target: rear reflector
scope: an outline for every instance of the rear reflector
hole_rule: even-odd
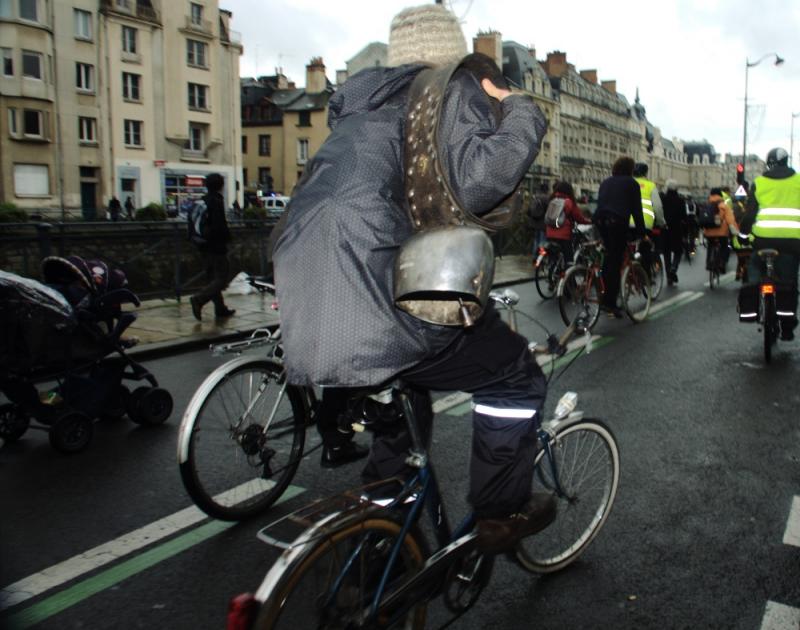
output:
[[[761,294],[764,295],[771,295],[775,293],[775,286],[772,284],[762,284],[760,288]]]
[[[244,593],[233,597],[229,603],[227,617],[226,630],[249,630],[253,624],[258,610],[258,603],[253,594],[249,593]]]

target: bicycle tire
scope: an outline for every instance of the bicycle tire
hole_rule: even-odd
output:
[[[521,540],[516,549],[516,558],[526,570],[538,573],[550,573],[560,570],[573,563],[588,547],[605,523],[613,507],[619,483],[619,450],[613,433],[604,422],[594,419],[582,419],[563,423],[557,427],[551,445],[560,484],[569,497],[558,497],[558,510],[555,520],[544,530],[533,536]],[[533,490],[555,492],[552,470],[544,451],[540,450],[537,455]]]
[[[559,252],[557,255],[548,254],[539,266],[537,266],[534,275],[534,279],[537,291],[542,298],[546,300],[553,298],[556,293],[558,285],[560,273],[564,266],[564,254]]]
[[[593,328],[599,318],[601,295],[599,280],[591,270],[584,265],[573,265],[565,274],[559,283],[557,294],[560,314],[565,325],[569,326],[572,322],[585,308],[589,316],[587,326],[589,330]]]
[[[257,630],[312,628],[343,628],[357,627],[346,623],[348,617],[353,618],[366,609],[374,596],[374,591],[394,543],[403,525],[389,516],[365,518],[360,514],[342,518],[342,523],[329,522],[324,528],[332,533],[322,536],[312,534],[311,541],[288,563],[276,563],[265,578],[255,597],[263,602],[253,628]],[[425,546],[417,534],[408,532],[396,560],[399,570],[390,577],[393,583],[400,584],[422,568],[427,555]],[[411,607],[401,627],[415,629],[424,628],[427,609],[426,602]],[[392,614],[402,614],[402,611],[379,611],[379,628],[391,622]],[[333,586],[338,590],[332,598],[330,590]],[[385,592],[391,593],[391,583]]]
[[[664,266],[662,262],[660,254],[654,253],[654,257],[651,272],[652,300],[658,299],[663,289],[665,281],[665,275]]]
[[[776,340],[777,334],[777,322],[776,307],[774,295],[763,295],[763,302],[764,316],[763,321],[764,353],[765,363],[770,364],[772,357],[772,348]]]
[[[196,505],[208,515],[218,519],[232,521],[245,519],[265,511],[284,493],[295,474],[303,453],[307,416],[302,394],[299,388],[282,384],[283,366],[274,361],[244,358],[231,361],[212,373],[200,387],[190,403],[182,422],[179,441],[179,468],[184,487]]]
[[[652,299],[649,276],[642,265],[637,261],[632,261],[625,269],[621,278],[623,308],[634,323],[641,323],[648,317]]]

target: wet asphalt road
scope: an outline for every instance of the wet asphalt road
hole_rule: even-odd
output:
[[[800,495],[800,342],[781,343],[771,365],[765,366],[757,326],[739,324],[735,312],[736,283],[731,280],[711,293],[699,264],[683,268],[680,288],[665,288],[662,301],[683,290],[703,293],[637,327],[626,320],[600,320],[595,332],[611,340],[587,356],[582,356],[551,386],[548,409],[566,389],[578,391],[585,414],[605,419],[617,436],[623,464],[617,502],[607,524],[586,554],[563,573],[542,577],[529,575],[501,557],[492,580],[477,605],[451,628],[618,628],[760,628],[768,601],[800,609],[800,548],[783,542],[793,498]],[[199,351],[147,363],[175,400],[175,412],[164,426],[144,430],[125,420],[99,424],[90,449],[70,458],[53,452],[43,432],[29,432],[23,439],[0,449],[0,588],[192,505],[178,477],[175,448],[179,418],[194,389],[221,359]],[[106,586],[99,584],[91,596],[82,595],[96,571],[50,590],[0,614],[0,628],[19,621],[34,606],[51,613],[33,628],[146,628],[221,629],[229,596],[255,588],[277,554],[254,538],[259,527],[272,519],[273,515],[234,526],[153,562],[147,568]],[[469,414],[437,416],[433,456],[453,517],[463,512],[470,435]],[[358,465],[320,474],[317,450],[304,461],[294,482],[307,492],[274,509],[275,516],[358,482]],[[532,284],[517,285],[522,307],[553,331],[560,327],[556,304],[542,303]],[[539,328],[521,317],[521,329],[533,339],[543,338]],[[432,606],[430,628],[447,620],[441,605]],[[148,547],[124,559],[142,558]]]

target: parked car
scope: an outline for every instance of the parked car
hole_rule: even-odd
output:
[[[271,196],[267,197],[263,197],[264,207],[267,210],[268,216],[275,217],[279,217],[283,212],[286,206],[290,202],[290,197],[282,196]]]

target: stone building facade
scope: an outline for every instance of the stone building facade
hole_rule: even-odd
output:
[[[228,204],[237,197],[237,183],[241,181],[239,59],[243,49],[237,32],[230,30],[232,13],[219,8],[217,0],[168,1],[164,0],[23,0],[0,3],[0,37],[5,64],[0,86],[0,200],[53,215],[83,213],[88,219],[115,194],[123,204],[129,196],[137,208],[155,201],[176,214],[182,203],[203,191],[205,174],[216,170],[225,176]]]

